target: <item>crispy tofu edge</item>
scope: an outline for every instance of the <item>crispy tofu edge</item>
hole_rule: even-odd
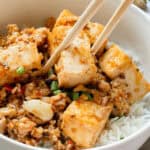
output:
[[[119,76],[121,74],[118,74],[118,76],[112,76],[108,73],[107,72],[103,67],[103,64],[102,64],[105,58],[105,55],[107,55],[107,53],[111,50],[115,49],[124,53],[124,57],[125,55],[126,59],[129,59],[125,62],[128,63],[123,70],[122,74],[123,73],[128,72],[128,70],[132,70],[136,76],[136,78],[137,86],[141,86],[140,85],[145,87],[145,92],[143,92],[143,94],[136,99],[132,99],[132,95],[130,101],[131,105],[132,104],[138,101],[142,98],[149,92],[150,92],[150,83],[148,83],[148,80],[147,82],[143,75],[138,68],[131,58],[125,53],[122,51],[120,47],[115,44],[113,45],[112,45],[108,51],[107,50],[105,54],[104,52],[104,54],[100,59],[100,65],[102,69],[106,74],[109,78],[113,79]]]
[[[96,142],[102,133],[108,120],[112,110],[113,106],[112,104],[111,104],[107,106],[103,106],[105,107],[99,105],[99,107],[101,109],[106,109],[108,110],[103,110],[102,111],[103,114],[104,112],[105,111],[106,114],[106,111],[107,111],[107,114],[105,115],[106,119],[100,119],[99,121],[101,122],[102,126],[98,126],[101,127],[96,131],[95,132],[96,136],[95,137],[93,136],[90,138],[94,140],[92,141],[88,144],[84,144],[76,143],[76,144],[82,148],[89,148],[93,146]],[[65,135],[67,136],[67,134],[63,129],[64,126],[65,128],[65,124],[63,120],[61,127]],[[65,119],[70,119],[70,116],[69,116],[67,111],[69,110],[66,110],[63,116],[66,115],[67,112],[67,118]],[[74,116],[73,119],[75,118],[80,120],[78,121],[82,121],[82,117],[81,119],[77,117]],[[82,103],[82,101],[80,101],[80,106]],[[97,105],[96,103],[92,102],[93,103]],[[75,141],[72,139],[75,143],[76,141]],[[75,103],[77,102],[72,102]],[[71,104],[70,105],[71,107]]]

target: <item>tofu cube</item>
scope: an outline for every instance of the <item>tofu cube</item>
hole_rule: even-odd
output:
[[[130,65],[132,62],[130,58],[122,51],[115,45],[113,45],[110,49],[106,51],[102,57],[101,56],[99,63],[100,61],[100,65],[104,73],[105,71],[106,75],[112,79],[115,78],[125,71]]]
[[[59,16],[54,27],[53,34],[54,32],[54,30],[58,27],[62,26],[65,27],[63,26],[68,27],[73,27],[73,26],[78,19],[79,17],[75,15],[71,12],[70,11],[65,9],[65,10],[62,11]],[[83,30],[86,33],[90,40],[90,45],[93,45],[95,42],[97,38],[100,34],[103,31],[104,27],[102,24],[90,22],[88,23],[87,24]],[[101,53],[106,46],[107,44],[107,38],[106,40],[100,49]],[[57,33],[61,34],[59,37],[61,37],[62,34],[63,32],[64,34],[64,30],[61,30],[63,31]]]
[[[74,24],[78,19],[78,17],[76,16],[70,11],[66,9],[64,9],[60,14],[56,21],[54,28],[58,26],[73,26]]]
[[[98,37],[101,33],[103,31],[104,27],[102,24],[90,22],[86,25],[85,29],[84,29],[88,36],[89,37],[91,46],[95,43]],[[104,49],[107,45],[108,40],[106,39],[102,45],[99,50],[98,55],[101,55],[104,50]]]
[[[96,76],[97,69],[95,65],[93,56],[91,54],[90,50],[90,46],[88,42],[88,37],[87,39],[83,32],[77,37],[76,37],[71,46],[66,50],[62,52],[59,60],[56,66],[56,71],[58,78],[58,80],[60,87],[71,87],[75,86],[79,84],[87,84],[93,80]],[[81,38],[80,36],[85,36],[85,38]]]
[[[65,135],[69,137],[79,146],[84,148],[88,148],[93,146],[96,142],[99,136],[102,132],[109,118],[109,116],[112,110],[112,106],[101,106],[91,101],[77,100],[79,101],[73,101],[69,106],[65,112],[64,111],[62,125],[62,129]]]
[[[40,69],[41,67],[41,62],[43,58],[42,54],[38,52],[37,45],[33,43],[25,44],[27,43],[21,42],[13,45],[11,45],[6,49],[0,49],[0,75],[1,79],[0,81],[0,85],[3,85],[7,83],[12,83],[12,82],[20,80],[24,78],[23,74],[20,78],[20,75],[16,72],[17,68],[21,66],[24,67],[26,73],[27,73],[33,69]]]
[[[52,105],[37,99],[32,99],[28,101],[25,101],[23,104],[23,108],[28,112],[40,119],[45,122],[48,121],[50,121],[52,119],[53,115],[54,114],[52,109]]]
[[[130,92],[130,96],[129,99],[131,104],[135,103],[137,101],[142,99],[146,94],[150,92],[150,85],[144,78],[142,74],[139,70],[136,65],[132,63],[132,64],[126,71],[125,69],[124,75],[125,73],[125,78],[126,82],[128,85],[127,90],[129,94]]]
[[[94,61],[94,58],[91,53],[91,45],[90,40],[86,32],[83,30],[77,36],[66,50],[62,52],[60,57],[55,67],[58,78],[59,86],[62,87],[68,88],[69,87],[73,87],[79,84],[87,84],[92,81],[96,77],[97,73],[97,68]],[[60,15],[56,22],[55,26],[49,39],[51,47],[50,53],[53,53],[55,50],[63,40],[68,32],[72,29],[73,23],[71,22],[74,22],[76,17],[68,11],[64,10]],[[70,19],[72,18],[73,20]]]
[[[130,103],[133,103],[140,99],[147,94],[150,90],[150,85],[144,78],[142,74],[137,67],[133,62],[130,57],[121,50],[118,46],[114,45],[101,57],[99,62],[102,69],[105,74],[112,79],[116,78],[117,77],[121,74],[123,73],[125,77],[126,82],[128,85],[127,90],[130,94],[130,98],[129,99]]]

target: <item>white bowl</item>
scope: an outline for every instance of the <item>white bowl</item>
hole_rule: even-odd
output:
[[[57,16],[64,8],[69,9],[78,15],[82,12],[90,0],[22,0],[24,1],[18,0],[0,0],[0,29],[4,29],[3,27],[10,23],[16,23],[21,26],[25,24],[30,25],[38,26],[42,24],[47,17],[52,16]],[[139,59],[142,67],[144,71],[145,77],[150,80],[150,18],[143,12],[139,9],[134,6],[131,6],[126,14],[123,18],[118,26],[113,33],[110,39],[120,45],[125,49],[130,50],[129,52],[135,59]],[[150,124],[146,124],[148,125],[143,125],[143,128],[138,131],[127,138],[118,142],[114,144],[108,145],[101,147],[92,148],[89,150],[137,150],[150,136]],[[105,3],[103,7],[99,12],[93,20],[105,24],[114,11],[116,7],[120,1],[118,0],[113,1],[111,0],[105,0]],[[40,150],[40,148],[31,147],[21,143],[17,142],[2,135],[0,135],[0,149],[7,150],[11,150],[9,149],[16,150]]]

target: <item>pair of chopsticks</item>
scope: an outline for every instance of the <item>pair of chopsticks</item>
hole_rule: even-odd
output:
[[[75,24],[73,28],[71,30],[66,36],[62,43],[56,49],[43,68],[41,71],[44,73],[48,72],[51,67],[55,64],[60,55],[62,51],[69,47],[71,43],[78,33],[80,33],[80,32],[90,20],[97,12],[102,5],[104,0],[92,0],[91,2],[83,13]],[[116,27],[124,13],[125,13],[127,9],[133,1],[134,0],[123,0],[113,15],[110,19],[102,32],[98,37],[95,43],[92,48],[92,54],[94,55],[98,54],[97,53],[100,49],[103,43],[110,35],[115,27]]]

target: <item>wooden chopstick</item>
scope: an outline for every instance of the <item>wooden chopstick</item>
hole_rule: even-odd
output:
[[[70,44],[75,37],[84,27],[88,22],[96,13],[102,4],[104,0],[92,0],[92,1],[88,6],[79,19],[75,24],[74,26],[69,33],[68,33],[63,41],[54,52],[43,68],[41,71],[43,72],[47,72],[56,62],[60,55],[62,51],[66,49]]]
[[[92,48],[92,52],[94,56],[95,54],[96,56],[97,52],[101,53],[100,49],[102,45],[105,41],[110,35],[115,27],[116,27],[120,20],[122,16],[123,16],[127,9],[134,0],[123,0],[115,12],[111,18],[108,22],[101,34],[99,35],[97,39]]]

